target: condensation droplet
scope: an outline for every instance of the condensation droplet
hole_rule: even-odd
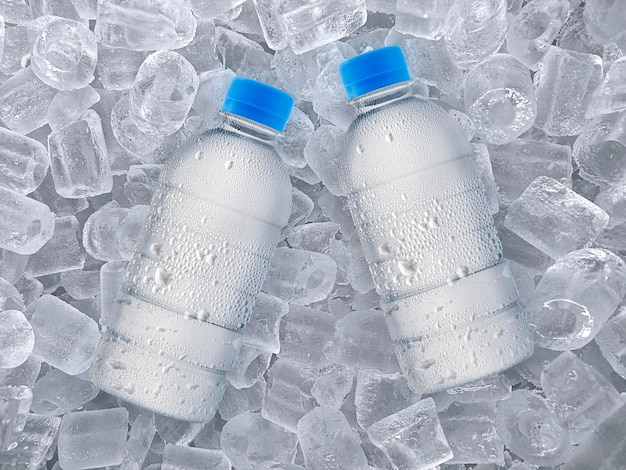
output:
[[[356,148],[357,153],[359,154],[363,154],[365,152],[365,148],[363,144],[358,144]]]
[[[152,243],[149,248],[150,253],[155,256],[160,256],[162,248],[162,245],[158,243]]]
[[[229,170],[230,169],[233,167],[234,162],[231,160],[227,161],[226,160],[224,167],[225,165],[225,169]]]
[[[389,243],[388,242],[384,242],[379,245],[378,250],[379,254],[384,255],[382,256],[387,256],[391,255],[393,251]]]
[[[387,135],[386,133],[385,139],[387,143],[392,143],[394,139],[393,135],[392,133],[388,133]]]
[[[427,359],[417,364],[416,367],[423,370],[426,370],[435,365],[436,361],[431,359]]]
[[[435,217],[431,217],[428,221],[428,226],[433,229],[439,227],[439,222],[437,218]]]
[[[157,267],[154,277],[155,283],[159,286],[164,286],[168,285],[171,279],[171,274],[161,267]]]
[[[200,160],[204,157],[204,153],[201,151],[197,151],[196,153],[195,151],[194,157],[196,160]]]
[[[402,275],[407,277],[411,276],[417,272],[418,268],[417,264],[414,260],[406,259],[398,261],[398,267]]]

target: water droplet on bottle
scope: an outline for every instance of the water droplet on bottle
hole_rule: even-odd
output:
[[[359,154],[363,154],[365,152],[365,148],[363,144],[358,144],[356,148],[357,153]]]
[[[196,153],[195,151],[194,158],[197,160],[201,160],[204,156],[204,155],[203,151],[197,151]]]
[[[161,255],[162,245],[158,243],[152,243],[149,248],[150,253],[155,256],[159,256]]]
[[[388,242],[384,242],[379,245],[378,250],[379,254],[383,255],[384,256],[388,256],[392,254],[392,249],[389,243]]]
[[[217,255],[213,253],[211,253],[205,257],[205,262],[212,265],[215,264],[216,258],[217,260]]]
[[[385,137],[386,142],[388,143],[392,143],[394,138],[392,133],[388,133]]]
[[[458,268],[456,273],[458,277],[459,278],[463,278],[469,275],[469,268],[466,266],[462,266]]]
[[[439,222],[437,218],[435,217],[431,217],[428,221],[428,226],[433,229],[440,227],[439,226]]]
[[[121,370],[127,369],[126,368],[126,364],[123,363],[123,362],[112,359],[108,359],[106,362],[112,369]]]
[[[125,391],[129,394],[134,394],[135,392],[135,386],[134,384],[129,382],[123,385],[122,388]]]
[[[398,260],[398,265],[399,269],[403,276],[409,277],[416,273],[418,269],[418,267],[414,260],[408,259],[404,259],[399,261]]]
[[[161,267],[157,267],[154,277],[155,283],[159,286],[164,286],[168,285],[171,279],[171,275],[168,271]]]
[[[225,165],[225,169],[229,170],[230,169],[233,167],[234,162],[231,160],[227,161],[226,160],[224,167]]]
[[[436,361],[431,359],[427,359],[415,365],[419,369],[426,370],[435,365]]]

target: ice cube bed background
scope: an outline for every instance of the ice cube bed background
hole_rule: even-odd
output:
[[[556,468],[578,470],[626,468],[626,345],[626,7],[608,0],[349,0],[159,0],[0,0],[0,469],[182,469],[255,470],[474,469],[478,470]],[[472,147],[489,205],[535,336],[535,353],[529,360],[494,377],[424,397],[411,392],[399,370],[371,278],[337,179],[338,146],[355,113],[341,87],[338,65],[362,51],[392,44],[403,47],[413,78],[412,91],[443,107],[463,128]],[[245,334],[242,347],[217,414],[209,423],[186,423],[153,414],[99,391],[87,378],[99,332],[114,316],[118,289],[165,159],[201,127],[215,125],[224,93],[235,74],[262,81],[295,95],[296,107],[277,147],[292,176],[293,209]],[[138,383],[119,384],[130,395]]]

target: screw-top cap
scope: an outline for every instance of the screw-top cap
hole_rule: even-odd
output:
[[[254,80],[240,77],[235,77],[227,91],[222,107],[223,111],[241,116],[282,132],[291,113],[294,103],[292,96],[276,88]]]
[[[394,84],[410,80],[410,76],[405,58],[401,48],[396,45],[385,47],[361,54],[342,63],[339,68],[343,85],[350,100],[367,93]]]

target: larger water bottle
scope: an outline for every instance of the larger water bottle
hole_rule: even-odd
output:
[[[411,95],[408,69],[401,48],[392,46],[362,54],[343,63],[340,72],[348,97],[357,108],[358,116],[348,130],[340,156],[340,180],[373,277],[401,367],[412,389],[420,393],[430,393],[479,379],[503,371],[532,355],[533,342],[509,267],[503,258],[501,247],[472,157],[470,146],[460,129],[443,110],[428,101]]]
[[[226,386],[225,374],[234,364],[242,339],[242,331],[249,318],[283,227],[291,212],[291,186],[287,171],[271,144],[283,129],[293,106],[293,99],[284,92],[249,79],[235,78],[228,91],[222,109],[222,121],[219,127],[199,134],[165,164],[147,217],[118,296],[119,310],[104,332],[91,371],[91,380],[101,389],[126,401],[177,419],[201,422],[211,420]]]

